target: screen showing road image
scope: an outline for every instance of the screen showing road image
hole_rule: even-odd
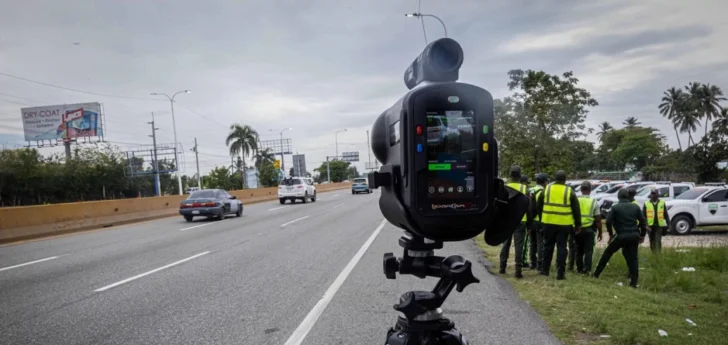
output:
[[[474,194],[474,181],[476,138],[474,128],[474,111],[444,111],[444,112],[427,112],[427,148],[426,152],[428,163],[428,195],[430,199],[449,199],[472,198]]]

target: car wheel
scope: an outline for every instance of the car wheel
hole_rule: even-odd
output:
[[[671,220],[671,227],[674,233],[678,235],[685,235],[691,232],[694,225],[691,219],[687,216],[683,215],[680,215]]]
[[[225,210],[224,208],[220,210],[218,214],[215,218],[215,219],[221,221],[219,220],[224,220],[225,216]]]
[[[193,216],[185,215],[184,218],[187,222],[192,222],[193,220]]]
[[[305,192],[304,198],[302,200],[303,203],[307,203],[308,201],[308,192]]]
[[[316,193],[314,190],[314,193],[312,197],[311,198],[311,202],[315,202],[316,200]]]
[[[285,204],[286,200],[282,198],[279,198],[280,205],[281,204]]]
[[[243,208],[242,210],[242,205],[240,205],[239,204],[238,209],[236,212],[236,217],[240,217],[242,216]]]
[[[352,191],[352,195],[356,194],[356,193],[353,189]]]

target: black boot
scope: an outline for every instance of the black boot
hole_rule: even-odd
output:
[[[515,278],[519,279],[523,278],[522,272],[520,268],[517,268],[515,274]]]
[[[499,270],[499,274],[506,274],[506,268],[505,266],[501,266]]]

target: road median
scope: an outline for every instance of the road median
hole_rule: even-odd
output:
[[[126,199],[43,205],[0,208],[0,243],[6,243],[96,229],[104,228],[173,216],[178,214],[179,204],[187,195]],[[277,187],[229,191],[246,205],[268,201],[277,200]],[[335,183],[316,186],[319,193],[349,188],[349,183]]]

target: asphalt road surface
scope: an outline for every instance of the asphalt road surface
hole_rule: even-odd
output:
[[[283,206],[275,202],[247,205],[242,218],[231,217],[223,221],[202,220],[189,223],[178,217],[0,247],[0,343],[8,344],[384,344],[386,332],[398,315],[391,307],[403,292],[414,289],[431,290],[436,278],[399,277],[388,281],[382,272],[382,255],[386,252],[402,253],[396,242],[403,232],[384,221],[377,203],[379,193],[354,195],[344,190],[320,194],[318,202]],[[438,255],[460,254],[474,262],[473,272],[482,282],[470,286],[462,293],[452,292],[443,308],[472,344],[558,344],[539,317],[501,280],[489,274],[477,260],[478,253],[471,241],[447,244]]]

